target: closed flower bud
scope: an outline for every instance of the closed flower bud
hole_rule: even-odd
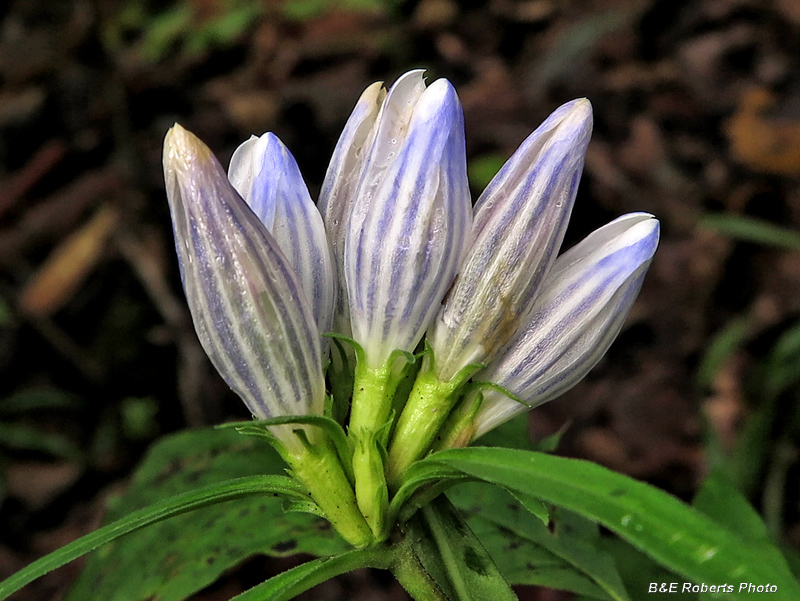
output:
[[[349,303],[353,338],[364,348],[367,362],[376,367],[384,364],[394,350],[412,351],[430,323],[458,268],[470,232],[471,208],[467,181],[462,108],[452,85],[445,80],[438,80],[425,89],[421,71],[412,71],[399,79],[389,91],[366,141],[363,160],[346,227],[343,263]]]
[[[324,334],[332,329],[335,289],[334,270],[323,221],[310,195],[294,158],[277,136],[269,132],[259,137],[253,136],[234,152],[229,169],[229,180],[274,238],[300,281],[302,289],[310,302],[319,331]],[[326,348],[328,339],[323,342]]]
[[[183,284],[190,310],[200,342],[216,368],[228,384],[244,401],[254,416],[261,419],[289,415],[322,414],[325,394],[319,336],[310,305],[297,277],[273,237],[232,186],[223,169],[205,145],[177,123],[166,135],[163,160],[165,178]],[[285,426],[273,429],[287,444],[294,444],[294,438]]]
[[[519,413],[555,398],[576,384],[597,364],[618,334],[637,296],[657,246],[659,237],[659,222],[648,213],[634,213],[623,216],[594,232],[580,243],[559,257],[544,283],[528,322],[486,368],[474,376],[476,380],[494,382],[524,401],[525,406],[495,390],[484,390],[484,398],[474,422],[475,438]]]
[[[337,276],[337,288],[334,324],[336,331],[347,336],[351,336],[349,308],[346,285],[344,279],[344,243],[347,221],[355,199],[354,195],[366,153],[364,149],[386,93],[381,82],[376,82],[368,87],[362,94],[347,122],[335,148],[321,188],[318,204],[331,245]]]
[[[467,365],[487,362],[514,334],[530,313],[535,299],[561,245],[575,198],[592,129],[592,112],[589,100],[581,99],[563,105],[527,138],[488,186],[476,204],[472,242],[455,282],[429,332],[429,340],[434,353],[436,373],[440,380],[447,381]]]

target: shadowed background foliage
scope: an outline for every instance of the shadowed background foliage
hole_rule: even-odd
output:
[[[175,120],[199,135],[226,164],[236,146],[250,135],[272,130],[291,148],[315,198],[335,141],[360,92],[375,80],[390,82],[413,66],[454,82],[464,106],[473,199],[526,135],[560,103],[584,95],[594,103],[595,132],[566,245],[626,211],[650,211],[662,220],[662,243],[628,324],[604,361],[574,390],[530,415],[531,436],[536,440],[565,428],[558,453],[593,460],[689,499],[711,465],[722,465],[765,517],[770,530],[796,548],[800,545],[800,464],[798,460],[800,349],[800,11],[792,0],[467,0],[338,0],[13,1],[0,7],[0,532],[0,575],[5,576],[37,557],[94,528],[151,441],[171,431],[248,417],[243,406],[220,380],[197,344],[180,288],[160,165],[162,136]],[[401,590],[380,575],[357,573],[308,594],[304,599],[404,598]],[[193,599],[224,599],[296,560],[259,558]],[[75,577],[77,564],[50,575],[15,597],[21,600],[56,598]],[[526,589],[522,599],[568,599],[558,592]]]

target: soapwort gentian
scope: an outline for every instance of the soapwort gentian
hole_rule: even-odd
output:
[[[466,179],[463,116],[455,90],[443,79],[426,87],[420,71],[411,71],[385,92],[379,83],[363,92],[335,149],[316,209],[290,151],[271,133],[249,139],[234,152],[228,175],[201,141],[177,124],[165,136],[163,164],[181,277],[198,337],[216,369],[258,420],[234,425],[241,433],[266,436],[287,462],[290,476],[254,476],[212,484],[135,511],[37,561],[0,584],[2,599],[49,571],[116,538],[186,511],[255,494],[284,496],[287,508],[324,516],[355,549],[298,566],[247,591],[240,598],[287,598],[348,570],[365,567],[390,569],[413,598],[437,601],[460,598],[515,599],[515,594],[491,557],[448,499],[432,497],[466,477],[503,487],[519,499],[541,499],[603,525],[675,573],[699,583],[733,575],[753,581],[778,580],[784,599],[796,598],[797,585],[779,550],[759,538],[756,564],[737,532],[647,485],[584,462],[511,449],[459,449],[511,417],[559,396],[586,375],[606,352],[632,308],[659,242],[659,222],[646,212],[622,215],[558,256],[574,201],[592,128],[592,108],[585,98],[564,104],[525,140],[471,208]],[[609,597],[626,598],[623,581],[610,561],[578,562],[572,566],[584,590],[587,582]],[[325,388],[327,383],[349,412],[338,413]],[[580,535],[581,555],[601,559]],[[501,502],[490,501],[482,508],[493,512]],[[561,529],[562,542],[571,545],[568,531]],[[518,547],[503,544],[506,558]],[[723,478],[711,488],[728,489]]]
[[[388,498],[410,465],[432,449],[468,445],[470,441],[521,411],[556,397],[581,379],[607,351],[633,304],[658,242],[658,223],[650,214],[635,213],[618,218],[557,258],[576,194],[592,126],[591,106],[585,98],[562,105],[524,142],[479,198],[473,212],[466,177],[463,113],[455,90],[445,79],[426,87],[421,71],[407,72],[386,92],[379,83],[371,86],[361,96],[340,138],[323,184],[317,211],[291,154],[273,133],[249,139],[234,154],[228,176],[198,139],[177,125],[167,135],[163,160],[183,284],[201,344],[225,380],[243,399],[256,418],[335,415],[342,424],[349,409],[347,452],[334,451],[330,439],[308,423],[267,426],[296,477],[343,536],[357,547],[386,539]],[[350,404],[339,417],[327,406],[324,371],[330,344],[321,335],[333,329],[338,352],[334,352],[328,376],[345,375],[338,395]],[[410,394],[396,394],[400,381],[409,365],[418,369]],[[411,355],[427,331],[425,349],[419,358]]]

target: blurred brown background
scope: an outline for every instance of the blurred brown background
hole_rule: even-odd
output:
[[[162,136],[175,120],[198,134],[226,164],[236,145],[251,135],[272,130],[291,148],[315,197],[338,134],[361,91],[374,80],[389,82],[411,67],[427,68],[429,81],[444,76],[455,84],[464,106],[473,197],[522,140],[561,102],[585,95],[595,106],[595,131],[566,244],[627,211],[650,211],[662,221],[662,243],[628,325],[603,362],[572,392],[531,414],[532,435],[537,439],[567,426],[559,452],[596,461],[690,499],[711,465],[723,465],[766,518],[773,533],[796,548],[800,545],[797,381],[800,377],[800,187],[800,4],[792,0],[413,0],[163,0],[13,0],[0,7],[0,528],[0,577],[97,526],[107,497],[119,491],[151,440],[176,430],[247,416],[205,359],[191,328],[178,278],[160,164]],[[403,598],[399,589],[362,573],[306,598]],[[14,597],[21,600],[57,598],[79,567],[74,565],[57,572]],[[235,575],[195,599],[226,599],[238,590]],[[568,599],[567,595],[530,589],[522,592],[524,599]]]

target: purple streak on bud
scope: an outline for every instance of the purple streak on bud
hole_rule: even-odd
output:
[[[183,284],[198,337],[210,359],[227,383],[243,400],[253,414],[259,418],[289,415],[322,414],[325,395],[319,336],[308,302],[297,278],[274,239],[228,181],[224,171],[207,147],[192,134],[177,124],[166,135],[163,158],[165,179]]]
[[[458,268],[470,232],[471,210],[467,181],[462,108],[452,85],[445,80],[438,80],[425,90],[421,72],[410,72],[399,80],[388,93],[377,119],[347,225],[344,264],[354,339],[364,347],[369,365],[382,366],[394,349],[412,351],[432,319]]]
[[[366,153],[365,147],[381,106],[386,94],[381,82],[376,82],[368,87],[362,94],[346,124],[334,150],[320,193],[318,204],[331,245],[337,276],[337,291],[334,318],[335,331],[351,336],[349,306],[344,278],[344,241],[347,221],[355,198],[355,191]]]
[[[434,351],[436,374],[443,381],[451,379],[460,369],[470,364],[486,362],[510,339],[529,314],[546,275],[553,263],[564,236],[574,201],[592,128],[592,110],[587,99],[579,99],[563,105],[527,138],[488,186],[476,204],[473,239],[457,278],[434,322],[428,338]]]
[[[528,406],[522,405],[493,390],[488,390],[475,421],[477,437],[517,414],[555,398],[573,386],[593,368],[606,352],[619,332],[637,296],[658,244],[660,223],[651,215],[644,213],[633,213],[621,217],[593,233],[558,259],[543,285],[543,290],[536,302],[529,321],[485,369],[475,375],[475,379],[493,382],[505,388],[523,400]]]
[[[313,202],[294,158],[282,142],[272,133],[268,132],[260,137],[253,136],[234,152],[229,169],[229,179],[273,237],[301,282],[302,288],[311,304],[319,331],[323,333],[331,330],[336,289],[333,264],[322,218]],[[329,339],[323,338],[323,348],[327,349]]]

